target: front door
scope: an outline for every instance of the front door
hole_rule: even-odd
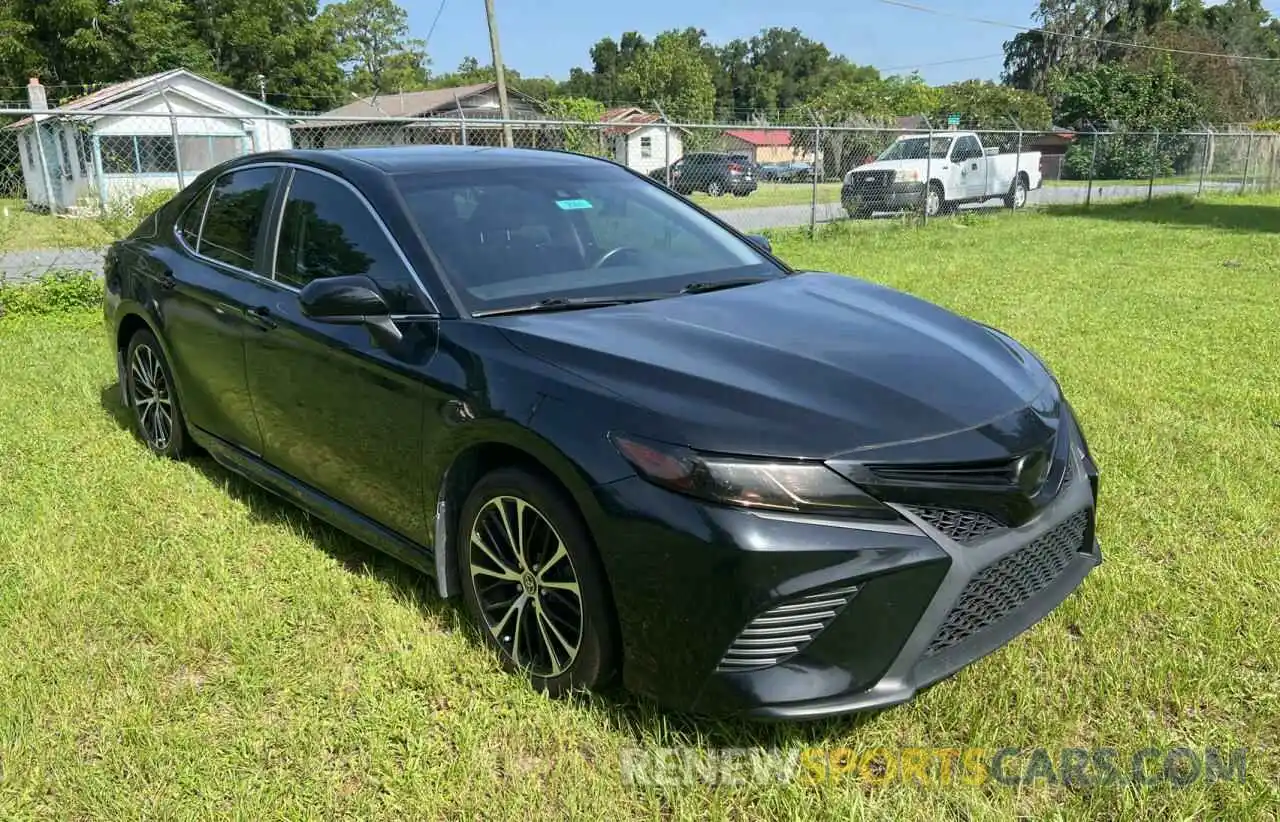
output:
[[[364,201],[342,181],[319,172],[295,169],[287,185],[271,284],[262,284],[258,312],[264,327],[246,345],[247,380],[264,437],[263,453],[267,462],[360,513],[422,544],[432,543],[423,490],[423,447],[429,391],[418,374],[435,353],[436,321],[419,319],[400,322],[405,342],[393,352],[377,346],[364,326],[316,322],[301,314],[297,292],[315,278],[359,274],[373,278],[391,304],[393,314],[420,315],[426,310],[421,292],[387,234]]]
[[[953,149],[952,162],[960,170],[964,199],[983,199],[986,194],[986,184],[987,162],[980,143],[975,136],[968,135],[958,138]]]

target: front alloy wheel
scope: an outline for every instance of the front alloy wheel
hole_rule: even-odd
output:
[[[490,472],[474,486],[462,508],[455,550],[466,608],[489,644],[498,651],[505,668],[525,674],[537,689],[558,697],[576,689],[597,689],[607,684],[614,674],[617,643],[610,595],[595,549],[572,500],[545,478],[522,468],[509,467]]]
[[[577,657],[583,636],[581,586],[564,542],[542,512],[521,498],[500,495],[485,503],[476,517],[470,533],[471,554],[469,566],[472,587],[476,591],[485,627],[514,664],[537,677],[557,677],[571,666]]]

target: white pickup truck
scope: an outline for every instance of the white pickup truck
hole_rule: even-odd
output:
[[[1040,152],[1001,152],[997,147],[986,148],[976,133],[955,131],[923,135],[901,136],[872,162],[857,167],[847,173],[842,184],[842,203],[849,216],[855,218],[868,217],[875,212],[924,209],[930,217],[949,210],[962,203],[979,203],[995,198],[1003,198],[1007,207],[1020,208],[1026,204],[1028,191],[1041,188]]]

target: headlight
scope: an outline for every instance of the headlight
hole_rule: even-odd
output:
[[[618,450],[643,478],[669,490],[717,503],[747,508],[825,514],[881,520],[899,519],[896,513],[824,465],[812,463],[760,460],[703,455],[690,449],[614,434],[609,437]]]
[[[919,182],[921,178],[919,171],[915,169],[900,169],[895,172],[894,181],[899,183],[904,182]]]

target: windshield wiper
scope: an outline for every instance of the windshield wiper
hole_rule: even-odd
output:
[[[756,277],[748,277],[711,282],[697,282],[688,284],[681,289],[680,294],[695,294],[755,284],[764,282],[772,278]]]
[[[549,312],[631,304],[659,299],[655,296],[632,296],[628,297],[556,297],[544,299],[532,304],[473,312],[472,317],[484,317],[526,313]]]

